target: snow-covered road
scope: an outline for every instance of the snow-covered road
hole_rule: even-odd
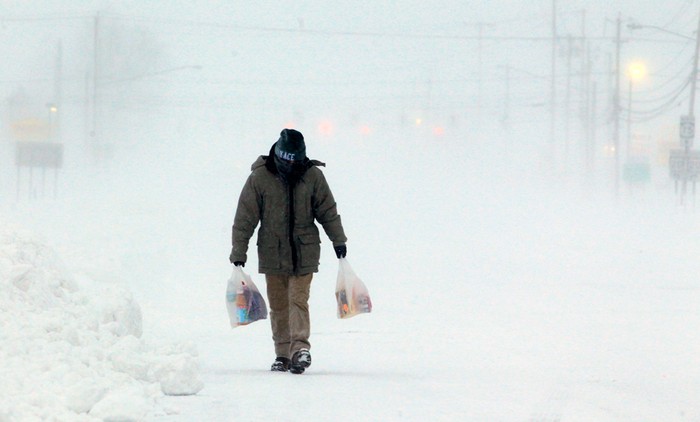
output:
[[[180,345],[174,349],[197,353],[200,371],[187,380],[201,379],[204,388],[193,396],[168,396],[147,388],[143,394],[150,406],[140,409],[143,419],[158,421],[315,421],[338,420],[456,421],[700,421],[700,334],[700,220],[696,211],[678,206],[650,187],[643,196],[625,195],[617,201],[561,185],[547,187],[513,169],[509,173],[468,154],[461,164],[433,170],[434,163],[449,163],[453,152],[417,158],[421,153],[398,157],[404,166],[368,158],[380,155],[368,149],[361,173],[331,153],[327,176],[335,192],[350,240],[348,258],[371,292],[375,311],[347,320],[336,320],[334,290],[337,265],[328,241],[324,240],[321,271],[314,277],[311,300],[313,365],[301,376],[268,372],[274,356],[268,320],[231,330],[224,306],[225,283],[229,276],[228,241],[233,205],[246,171],[198,193],[185,180],[158,196],[117,194],[100,201],[80,202],[67,195],[66,200],[22,203],[4,207],[2,219],[23,225],[56,250],[68,273],[123,286],[130,290],[143,315],[143,338],[145,342]],[[18,403],[1,403],[0,421],[30,420],[46,402],[17,395]],[[265,279],[255,272],[255,257],[246,267],[262,291]],[[74,414],[74,420],[93,420],[89,413]],[[0,350],[7,355],[14,345],[2,343]],[[204,176],[191,185],[205,186]],[[184,186],[187,196],[174,194]]]

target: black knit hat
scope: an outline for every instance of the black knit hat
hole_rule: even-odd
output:
[[[279,158],[286,161],[303,161],[306,157],[306,151],[303,134],[293,129],[283,129],[280,134],[280,137],[275,145],[275,155]]]

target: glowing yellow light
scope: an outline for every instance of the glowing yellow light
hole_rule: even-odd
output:
[[[615,149],[616,149],[614,145],[609,144],[603,146],[603,150],[604,156],[609,157],[613,157],[615,154]]]
[[[421,118],[416,118],[415,121],[415,125],[417,126],[421,126],[423,121],[422,120]]]
[[[646,75],[646,67],[644,63],[640,62],[634,62],[629,64],[628,69],[628,74],[629,78],[636,81],[643,79]]]

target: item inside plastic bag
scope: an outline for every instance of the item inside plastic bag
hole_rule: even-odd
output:
[[[226,295],[226,305],[231,327],[235,328],[242,325],[247,325],[258,320],[267,319],[267,308],[266,303],[263,297],[249,275],[244,272],[241,267],[236,266],[227,284]]]
[[[368,290],[365,285],[354,272],[346,258],[341,258],[339,261],[339,269],[336,287],[337,315],[339,319],[344,319],[364,313],[370,313],[372,310],[372,302]]]

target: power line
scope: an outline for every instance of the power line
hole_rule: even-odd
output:
[[[315,36],[341,36],[379,38],[427,39],[444,40],[473,40],[507,42],[551,42],[552,36],[478,35],[467,35],[395,32],[339,30],[307,29],[236,24],[207,21],[184,20],[148,17],[144,16],[109,13],[101,13],[99,17],[109,19],[172,25],[214,28],[243,31],[261,32]],[[0,22],[43,22],[73,20],[80,20],[91,21],[95,16],[73,15],[56,15],[48,16],[6,17],[0,18]],[[662,40],[651,38],[631,38],[622,40],[623,42],[631,40],[635,41],[665,44],[678,44],[680,41],[668,40]],[[574,40],[613,41],[615,37],[597,36],[585,36],[578,35],[570,37]],[[518,19],[498,21],[494,24],[505,24],[518,21]]]
[[[377,38],[433,39],[442,40],[456,40],[516,42],[526,42],[530,41],[543,42],[551,42],[551,35],[543,36],[481,35],[458,35],[399,32],[365,31],[308,29],[245,25],[205,21],[184,20],[155,18],[132,15],[125,15],[108,13],[100,16],[107,18],[173,25],[203,27],[246,31],[315,36],[343,36]],[[583,39],[603,41],[613,41],[614,37],[596,36],[572,36],[573,41]],[[678,44],[680,41],[668,40],[662,40],[651,38],[634,38],[635,41],[668,44]],[[627,42],[630,39],[622,39]]]
[[[692,62],[693,58],[691,57],[688,61],[687,65],[682,68],[675,74],[664,82],[662,84],[658,85],[651,89],[643,91],[638,91],[637,94],[646,95],[660,90],[668,85],[672,82],[677,81],[680,75],[687,72],[687,67],[689,67]],[[660,101],[657,97],[656,99],[643,99],[635,100],[635,102],[645,103]],[[676,92],[677,90],[676,88],[670,92]],[[661,97],[663,99],[669,95],[665,95]]]
[[[662,28],[667,29],[671,24],[676,23],[681,16],[686,14],[690,6],[690,5],[695,3],[695,0],[686,0],[685,4],[681,5],[679,9],[667,23],[661,26]]]
[[[685,88],[690,84],[692,78],[688,77],[686,81],[674,95],[664,103],[654,109],[649,110],[637,111],[636,110],[632,112],[632,116],[641,116],[633,120],[638,123],[641,122],[646,122],[656,118],[669,111],[671,106],[676,106],[679,102],[677,101],[681,95],[685,92]],[[629,113],[629,110],[626,112]]]
[[[0,18],[0,23],[13,22],[36,22],[55,21],[78,20],[88,20],[92,19],[92,16],[88,16],[74,15],[73,16],[59,15],[50,16],[46,15],[47,16],[37,16],[15,17],[9,17],[5,16]]]

